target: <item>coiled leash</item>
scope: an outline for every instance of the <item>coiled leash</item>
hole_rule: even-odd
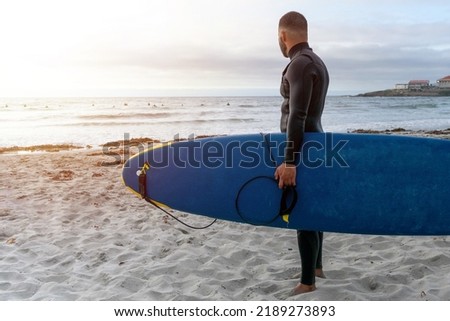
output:
[[[282,194],[280,202],[279,211],[274,216],[267,220],[259,221],[249,219],[244,215],[242,210],[239,205],[239,198],[242,192],[248,185],[256,180],[261,179],[265,179],[273,182],[278,185],[278,183],[273,177],[267,176],[258,176],[249,180],[244,184],[241,187],[237,194],[235,201],[235,206],[237,213],[243,222],[253,225],[269,225],[274,222],[280,217],[285,222],[289,225],[289,217],[297,202],[298,198],[298,194],[296,188],[293,186],[289,186],[284,188]],[[287,203],[290,198],[291,200],[290,204]]]

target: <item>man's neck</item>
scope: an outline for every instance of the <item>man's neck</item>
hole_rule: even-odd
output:
[[[307,48],[310,48],[308,42],[304,41],[305,42],[299,42],[294,45],[289,49],[288,54],[289,58],[293,59],[292,58],[297,52]]]

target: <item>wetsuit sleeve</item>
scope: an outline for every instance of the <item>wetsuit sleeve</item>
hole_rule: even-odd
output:
[[[301,151],[304,137],[305,125],[313,88],[313,73],[310,71],[313,66],[311,62],[308,58],[304,59],[299,58],[292,62],[287,71],[285,76],[289,84],[290,91],[289,110],[289,117],[287,123],[287,129],[286,133],[287,143],[285,150],[285,163],[295,163],[298,161],[297,157]]]

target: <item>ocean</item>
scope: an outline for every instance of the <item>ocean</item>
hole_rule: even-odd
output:
[[[281,97],[140,97],[138,98],[0,98],[0,147],[27,146],[46,144],[71,144],[83,146],[90,145],[96,147],[107,142],[122,140],[126,135],[132,138],[147,137],[167,141],[176,137],[187,138],[193,135],[223,135],[279,131]],[[322,120],[324,130],[328,132],[345,132],[361,129],[380,130],[402,128],[409,130],[436,130],[450,128],[450,97],[376,97],[328,96]]]

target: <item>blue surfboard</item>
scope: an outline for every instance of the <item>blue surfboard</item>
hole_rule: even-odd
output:
[[[144,198],[154,203],[181,211],[230,221],[283,228],[377,235],[450,235],[450,140],[384,135],[321,133],[306,133],[299,164],[297,170],[297,183],[295,189],[280,190],[273,177],[275,169],[282,162],[286,135],[280,133],[215,137],[156,145],[130,158],[124,165],[122,176],[125,185]]]

